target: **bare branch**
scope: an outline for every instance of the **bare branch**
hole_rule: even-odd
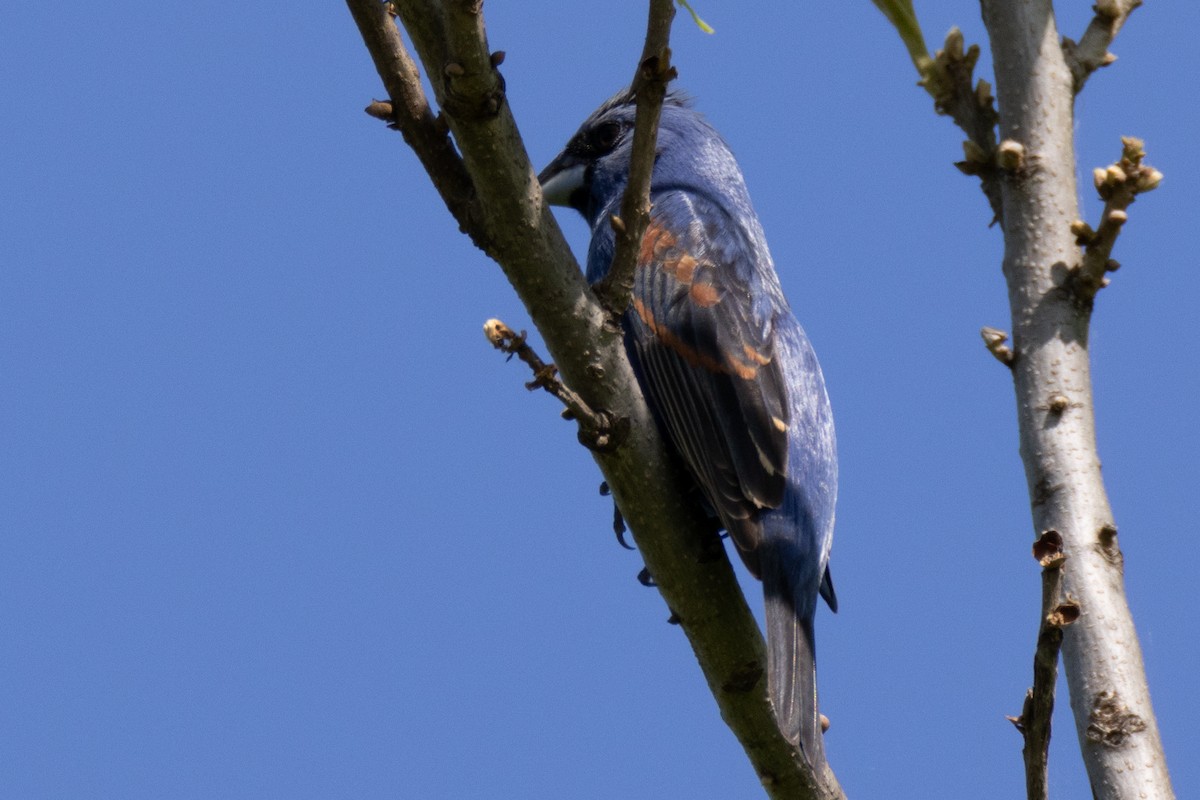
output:
[[[533,380],[525,384],[527,390],[534,391],[540,388],[560,400],[565,406],[562,415],[565,419],[577,420],[580,426],[579,439],[585,446],[597,451],[611,450],[620,445],[623,433],[627,433],[627,423],[623,426],[617,425],[607,412],[594,412],[580,397],[557,378],[557,369],[554,365],[544,362],[527,342],[527,334],[523,330],[519,335],[499,319],[490,319],[484,326],[485,335],[495,348],[512,356],[516,356],[530,368],[534,376]]]
[[[1047,773],[1051,725],[1063,629],[1077,620],[1080,612],[1078,605],[1062,597],[1062,568],[1065,561],[1062,536],[1055,530],[1044,531],[1033,547],[1033,554],[1042,566],[1042,611],[1033,666],[1033,685],[1027,694],[1020,718],[1010,718],[1024,737],[1025,745],[1023,751],[1026,775],[1028,800],[1046,800],[1048,794]],[[1066,402],[1054,406],[1055,413],[1062,413],[1067,407]]]
[[[632,85],[636,100],[635,126],[628,183],[623,196],[619,221],[614,219],[615,247],[612,265],[607,277],[594,288],[605,306],[616,318],[624,313],[629,303],[638,253],[649,221],[651,207],[649,193],[656,152],[656,143],[660,114],[669,81],[676,77],[676,72],[670,61],[669,36],[671,24],[675,14],[674,0],[651,0],[644,49]]]
[[[374,0],[348,0],[348,5],[391,100],[386,111],[374,103],[367,109],[374,117],[384,112],[415,153],[450,211],[464,232],[469,233],[480,248],[487,249],[481,230],[474,222],[480,216],[472,181],[448,136],[447,128],[437,120],[426,99],[417,68],[407,51],[386,6]]]
[[[949,116],[969,138],[963,143],[965,159],[954,165],[965,174],[979,176],[981,187],[991,206],[995,220],[1001,220],[1002,212],[999,183],[1000,175],[996,161],[996,130],[997,117],[989,84],[984,79],[974,83],[973,73],[981,51],[977,44],[964,49],[964,38],[957,26],[948,31],[943,48],[930,58],[910,0],[873,0],[893,24],[905,45],[921,78],[920,83],[934,100],[935,112]]]
[[[1095,14],[1078,44],[1069,38],[1063,38],[1062,45],[1067,64],[1073,76],[1075,93],[1081,91],[1088,78],[1098,68],[1110,65],[1117,59],[1108,49],[1132,11],[1142,5],[1142,0],[1099,0],[1093,7]]]
[[[996,129],[997,115],[994,108],[990,85],[984,80],[974,81],[973,73],[980,54],[980,47],[974,44],[964,50],[964,40],[960,30],[955,26],[947,34],[943,48],[937,52],[922,84],[933,97],[937,113],[950,116],[958,127],[966,133],[971,146],[964,145],[967,160],[955,164],[961,172],[980,177],[982,189],[989,202],[996,220],[1002,217],[998,172],[996,162]]]
[[[1135,201],[1137,195],[1157,188],[1163,177],[1161,173],[1143,162],[1145,154],[1142,140],[1124,136],[1122,159],[1108,167],[1095,169],[1093,175],[1095,188],[1105,203],[1099,226],[1094,230],[1080,219],[1071,223],[1071,231],[1076,237],[1077,244],[1086,247],[1084,258],[1075,276],[1074,286],[1082,299],[1090,303],[1097,292],[1107,284],[1106,273],[1119,269],[1119,263],[1110,258],[1117,237],[1128,218],[1126,209]]]
[[[1013,368],[1022,456],[1028,483],[1035,531],[1058,530],[1069,568],[1062,571],[1062,593],[1078,606],[1079,619],[1062,632],[1062,654],[1080,746],[1095,798],[1105,800],[1137,796],[1174,797],[1147,686],[1137,635],[1125,596],[1112,521],[1096,448],[1088,340],[1092,303],[1082,302],[1069,285],[1082,257],[1072,223],[1079,219],[1073,139],[1074,80],[1061,47],[1050,0],[982,0],[983,17],[993,47],[1001,138],[1022,144],[1023,166],[1000,182],[1005,246],[1003,269],[1009,289],[1016,357]]]

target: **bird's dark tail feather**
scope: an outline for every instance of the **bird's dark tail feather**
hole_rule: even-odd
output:
[[[824,761],[823,737],[817,698],[814,633],[813,622],[816,596],[798,598],[793,576],[787,576],[783,566],[768,556],[763,571],[768,647],[768,679],[770,695],[781,731],[794,744],[799,744],[809,764],[818,769]]]

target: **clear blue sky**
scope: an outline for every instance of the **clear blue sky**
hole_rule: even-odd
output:
[[[551,400],[524,392],[525,370],[490,350],[480,328],[490,316],[524,328],[528,319],[494,265],[462,238],[399,137],[360,110],[383,91],[343,3],[113,4],[83,9],[12,3],[0,28],[0,146],[0,798],[726,798],[758,796],[754,776],[720,719],[686,644],[656,592],[637,584],[639,557],[616,546],[598,472]],[[715,37],[678,18],[673,43],[683,85],[739,154],[787,291],[824,364],[839,428],[842,486],[833,564],[843,611],[818,616],[821,691],[830,759],[852,797],[1005,799],[1021,795],[1020,738],[1003,717],[1018,712],[1029,680],[1040,592],[1008,375],[982,348],[980,326],[1008,327],[998,234],[975,182],[956,173],[962,135],[930,109],[897,38],[868,0],[761,8],[698,0]],[[1079,104],[1081,174],[1116,158],[1123,133],[1143,136],[1165,183],[1134,206],[1115,254],[1125,265],[1099,299],[1092,341],[1102,455],[1159,719],[1179,796],[1200,795],[1195,574],[1198,558],[1196,299],[1197,116],[1194,5],[1151,3],[1136,13],[1114,48],[1121,61],[1093,78]],[[536,163],[548,161],[590,110],[631,76],[645,20],[640,2],[568,3],[488,3],[492,48],[505,50],[509,97]],[[1070,718],[1058,716],[1051,773],[1055,798],[1088,797]],[[958,23],[972,42],[985,40],[976,2],[917,2],[931,40]],[[1090,2],[1059,3],[1067,35],[1082,33]],[[561,221],[580,250],[587,232],[567,214]]]

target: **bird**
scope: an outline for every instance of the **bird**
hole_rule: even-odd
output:
[[[671,90],[663,102],[650,187],[651,216],[637,256],[630,305],[621,318],[626,351],[644,396],[663,434],[701,490],[709,514],[718,518],[750,573],[762,581],[766,621],[768,693],[781,731],[814,767],[824,762],[823,732],[817,699],[814,624],[818,595],[836,612],[837,600],[829,570],[837,491],[836,441],[829,398],[814,348],[786,300],[741,170],[728,144],[682,92]],[[609,274],[616,242],[612,218],[618,218],[630,168],[636,104],[636,93],[627,87],[595,110],[538,177],[546,203],[575,208],[591,228],[585,276],[592,285]]]

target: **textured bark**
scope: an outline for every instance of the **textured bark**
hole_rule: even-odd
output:
[[[1002,182],[1004,263],[1013,322],[1013,368],[1020,432],[1020,452],[1025,465],[1035,532],[1056,530],[1063,536],[1063,592],[1080,610],[1078,621],[1063,630],[1063,658],[1080,745],[1095,798],[1173,798],[1133,621],[1125,597],[1120,549],[1101,474],[1095,439],[1088,342],[1092,300],[1076,281],[1084,257],[1071,229],[1078,216],[1073,139],[1073,100],[1077,81],[1060,43],[1050,0],[983,0],[982,8],[994,55],[1001,139],[1019,145]]]
[[[593,452],[662,596],[686,634],[725,721],[739,739],[770,798],[843,798],[830,768],[815,776],[803,757],[779,732],[765,688],[765,646],[712,522],[702,512],[692,484],[663,443],[628,364],[619,329],[591,291],[546,205],[504,95],[504,82],[497,68],[503,55],[489,52],[478,1],[394,0],[394,5],[428,73],[443,115],[436,117],[417,100],[416,71],[406,67],[402,44],[383,5],[374,0],[346,0],[394,105],[410,109],[394,118],[462,228],[502,269],[528,310],[565,382],[591,409],[613,421],[609,445]],[[437,130],[444,124],[453,134],[459,152],[448,156]]]
[[[676,76],[670,63],[669,34],[674,14],[674,0],[650,0],[650,10],[646,37],[642,57],[631,85],[636,97],[636,118],[628,183],[623,197],[619,223],[614,220],[615,244],[613,259],[608,275],[595,290],[608,310],[617,317],[623,314],[630,301],[638,253],[650,219],[651,203],[649,193],[655,160],[658,126],[668,82]]]

